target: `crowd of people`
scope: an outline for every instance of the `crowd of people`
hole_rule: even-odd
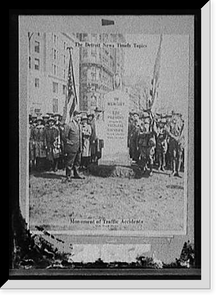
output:
[[[68,178],[70,166],[68,166],[68,160],[70,160],[71,153],[76,153],[73,167],[75,176],[80,178],[78,171],[79,168],[86,169],[90,163],[97,163],[99,158],[101,157],[102,146],[102,142],[96,132],[95,118],[99,121],[98,113],[92,114],[81,113],[75,111],[72,122],[66,124],[60,114],[55,114],[49,113],[42,116],[35,116],[29,115],[29,167],[30,171],[52,171],[56,172],[60,169],[66,169],[66,174]],[[70,128],[70,124],[73,124],[78,126],[75,128]]]
[[[159,171],[171,170],[171,175],[176,176],[180,176],[180,172],[184,167],[184,145],[185,141],[184,136],[184,121],[181,114],[172,112],[172,115],[154,114],[150,111],[144,111],[141,115],[137,113],[130,114],[129,120],[128,137],[128,145],[131,159],[137,163],[143,172],[149,171],[149,175],[153,175],[153,167],[157,167]]]
[[[92,114],[82,113],[75,111],[73,115],[72,121],[66,124],[60,114],[55,114],[49,113],[42,116],[33,116],[29,115],[29,165],[30,171],[52,171],[57,172],[58,169],[66,169],[66,180],[71,181],[72,170],[75,178],[84,178],[79,173],[79,169],[87,169],[91,163],[97,164],[102,155],[102,150],[104,143],[102,136],[103,125],[102,112],[96,109]],[[172,112],[171,115],[154,114],[150,111],[144,111],[141,113],[130,113],[128,125],[128,147],[131,160],[138,165],[142,172],[148,171],[151,176],[153,173],[153,168],[157,167],[160,171],[171,170],[171,175],[179,176],[180,170],[184,168],[184,121],[181,114]]]

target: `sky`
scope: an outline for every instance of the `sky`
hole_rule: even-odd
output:
[[[189,35],[163,35],[162,39],[160,75],[159,97],[155,105],[155,109],[166,111],[174,110],[181,113],[187,117],[188,105],[188,91],[189,69]],[[138,77],[142,77],[147,79],[147,84],[150,85],[150,80],[153,74],[154,65],[160,41],[160,35],[134,35],[130,34],[125,36],[127,42],[132,44],[134,43],[146,45],[146,48],[135,48],[133,47],[125,49],[125,76]]]

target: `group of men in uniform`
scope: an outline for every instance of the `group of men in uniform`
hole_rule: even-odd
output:
[[[95,110],[94,114],[88,114],[75,111],[70,122],[67,125],[63,120],[61,115],[49,113],[43,116],[29,116],[29,162],[31,170],[35,169],[39,171],[52,170],[55,172],[60,168],[66,170],[66,177],[65,181],[71,181],[71,175],[72,171],[75,178],[83,178],[79,173],[79,168],[87,169],[90,163],[97,163],[102,154],[103,142],[102,136],[103,124],[101,116],[101,111]],[[143,114],[135,113],[130,113],[128,127],[128,146],[131,159],[138,165],[143,172],[149,171],[152,176],[154,166],[163,172],[167,169],[171,170],[171,175],[178,176],[182,167],[184,167],[184,121],[181,114],[172,112],[171,115],[154,114],[150,111],[143,111]]]
[[[29,116],[29,165],[31,170],[43,171],[52,170],[56,172],[59,168],[66,169],[66,177],[65,181],[71,181],[72,170],[75,178],[85,178],[79,174],[79,168],[86,169],[91,162],[97,163],[98,160],[101,156],[102,149],[99,137],[96,133],[96,126],[95,117],[101,112],[97,110],[94,114],[88,114],[75,111],[73,114],[71,122],[64,123],[61,114],[55,114],[49,113],[42,116]]]
[[[153,167],[156,166],[160,171],[164,172],[166,168],[171,170],[171,175],[176,176],[180,176],[180,171],[184,166],[184,121],[181,114],[172,112],[171,115],[154,114],[149,110],[145,110],[142,114],[136,113],[130,114],[128,132],[128,145],[131,159],[138,164],[141,170],[145,173],[149,168],[149,174],[153,175]]]

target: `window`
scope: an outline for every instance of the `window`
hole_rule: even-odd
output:
[[[53,75],[57,75],[57,66],[54,64],[52,64],[52,69]]]
[[[54,82],[53,83],[53,93],[58,93],[58,83]]]
[[[65,96],[66,92],[66,85],[63,85],[63,93]]]
[[[35,87],[38,88],[39,88],[39,78],[35,78],[34,83],[35,83]]]
[[[34,47],[35,51],[35,52],[39,53],[40,51],[40,42],[36,41],[35,42],[35,49]]]
[[[53,108],[52,107],[53,113],[58,113],[58,99],[53,99],[53,104],[52,102]]]
[[[41,109],[37,108],[34,109],[35,114],[40,114],[41,113]]]
[[[36,58],[35,59],[35,69],[38,70],[40,69],[40,60]]]
[[[29,55],[29,69],[31,69],[31,57]]]
[[[57,53],[56,49],[53,49],[53,59],[56,60],[57,58]]]

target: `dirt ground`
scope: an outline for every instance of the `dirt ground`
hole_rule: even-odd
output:
[[[154,170],[153,176],[144,175],[140,178],[100,177],[88,173],[84,174],[86,179],[72,179],[73,182],[63,183],[65,171],[60,170],[57,172],[48,172],[34,173],[30,174],[30,186],[29,190],[30,200],[30,227],[33,231],[36,225],[42,226],[47,230],[118,230],[139,231],[143,230],[148,231],[163,231],[172,230],[179,231],[183,229],[184,223],[184,173],[181,172],[181,177],[169,177],[170,170],[165,172]]]

